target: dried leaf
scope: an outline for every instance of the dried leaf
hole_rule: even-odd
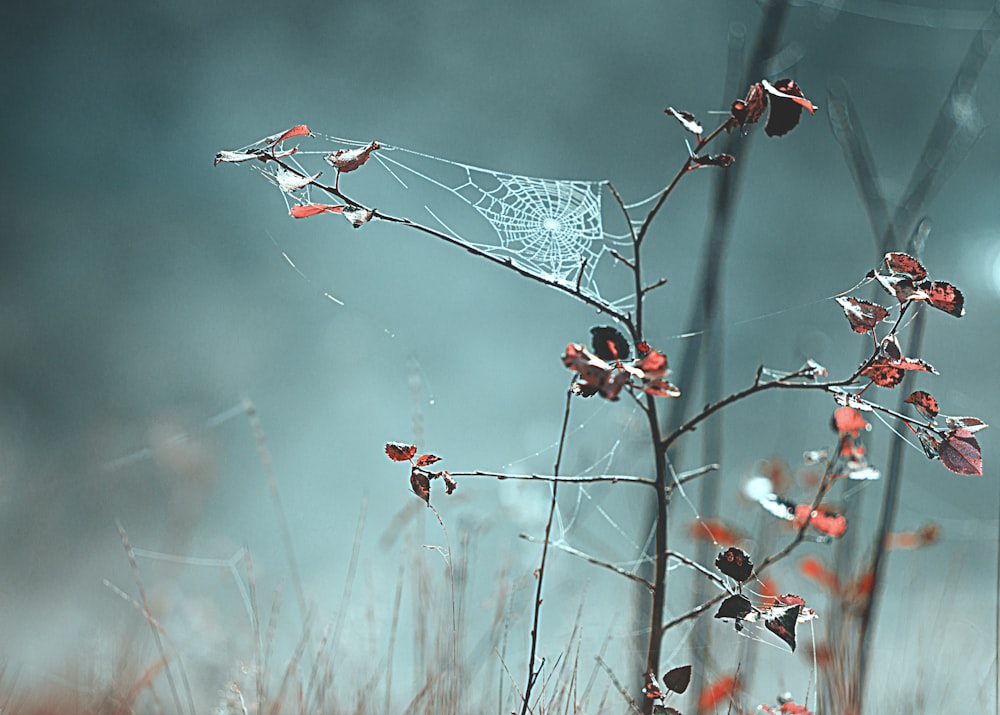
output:
[[[342,212],[343,215],[352,225],[356,229],[370,221],[374,215],[374,210],[368,209],[358,206],[351,208],[345,208]]]
[[[772,493],[761,498],[758,502],[764,509],[774,516],[784,520],[794,520],[796,505],[792,502],[783,498],[776,494]]]
[[[715,561],[715,566],[724,574],[741,583],[748,581],[753,572],[753,562],[748,554],[735,546],[732,546],[719,554]]]
[[[649,349],[638,362],[638,368],[649,378],[664,377],[669,373],[667,357],[662,353],[653,349]]]
[[[795,629],[801,607],[800,605],[794,605],[782,615],[765,621],[765,627],[775,634],[790,646],[793,653],[796,647],[796,638]]]
[[[593,352],[599,357],[605,360],[628,360],[630,353],[629,342],[622,333],[612,326],[596,326],[591,329]]]
[[[412,491],[425,502],[429,507],[430,487],[430,478],[424,473],[416,469],[411,470],[410,481]]]
[[[324,213],[342,213],[346,207],[339,205],[314,204],[296,205],[292,206],[289,212],[290,216],[297,219],[305,218]]]
[[[674,668],[668,671],[662,678],[664,686],[668,689],[679,694],[683,694],[687,689],[691,679],[692,669],[692,665],[687,665]]]
[[[653,396],[676,398],[680,397],[681,391],[678,387],[666,380],[658,378],[645,383],[643,388],[644,392]]]
[[[377,150],[381,148],[377,141],[373,141],[366,145],[352,150],[339,150],[326,155],[324,159],[342,173],[350,172],[359,168],[368,161],[373,151]]]
[[[968,430],[959,428],[948,432],[938,447],[940,459],[948,469],[960,475],[973,476],[979,476],[983,475],[981,449],[976,439]]]
[[[950,429],[963,429],[971,433],[975,433],[990,426],[978,418],[972,417],[961,417],[945,416],[945,424]]]
[[[762,80],[761,84],[770,96],[770,108],[765,127],[765,133],[769,136],[782,136],[792,130],[800,121],[802,109],[806,108],[811,114],[815,112],[816,106],[804,97],[801,89],[794,80],[786,78],[777,81],[773,86],[766,80]]]
[[[918,413],[929,420],[933,420],[939,413],[939,409],[937,400],[927,392],[918,390],[911,393],[903,402],[912,404]]]
[[[311,176],[306,176],[279,166],[274,174],[274,178],[279,187],[287,193],[293,193],[304,188],[312,183],[321,176],[321,172]]]
[[[761,83],[755,83],[749,90],[745,98],[734,101],[731,106],[731,115],[735,119],[741,131],[746,131],[746,125],[756,123],[763,114],[767,106],[767,95]]]
[[[854,331],[861,334],[872,332],[877,324],[884,321],[889,312],[882,306],[871,302],[850,297],[838,297],[837,301],[841,306]]]
[[[449,474],[445,471],[446,472],[439,472],[438,474],[442,479],[445,485],[447,495],[451,495],[457,488],[457,483],[455,479]]]
[[[728,597],[722,602],[718,611],[714,617],[718,619],[734,619],[737,630],[742,630],[742,624],[740,623],[753,609],[751,602],[746,597],[741,594],[735,594]]]
[[[927,302],[934,307],[956,317],[963,317],[965,313],[964,306],[964,297],[960,290],[951,284],[943,281],[926,281],[916,287],[926,295]]]
[[[672,107],[668,107],[664,111],[678,120],[686,130],[700,137],[703,132],[703,127],[692,113],[682,110],[676,110]]]
[[[385,445],[385,451],[388,457],[394,461],[408,461],[416,454],[417,448],[413,445],[397,442],[390,442]]]
[[[312,133],[306,125],[302,124],[303,125],[297,125],[282,133],[268,137],[265,141],[265,143],[272,144],[277,144],[287,139],[299,136],[312,136]]]
[[[441,460],[441,458],[435,455],[431,454],[422,454],[417,458],[416,462],[416,466],[421,467],[425,467],[433,464]]]
[[[905,253],[899,252],[891,252],[884,255],[884,263],[887,269],[893,273],[899,273],[904,274],[915,281],[921,281],[927,277],[927,271],[917,259]]]

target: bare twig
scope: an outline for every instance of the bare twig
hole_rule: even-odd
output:
[[[606,569],[635,582],[644,585],[652,594],[654,586],[652,582],[632,572],[617,566],[609,562],[599,559],[579,550],[565,544],[557,543],[552,543],[551,546],[564,552],[582,559],[592,564]],[[518,536],[526,541],[535,542],[541,542],[542,540],[523,533]]]

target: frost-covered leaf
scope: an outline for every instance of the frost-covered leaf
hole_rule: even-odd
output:
[[[321,172],[311,176],[305,176],[282,167],[278,167],[274,174],[274,178],[279,187],[287,193],[293,193],[311,184],[321,176]]]
[[[767,107],[767,95],[761,83],[758,82],[751,86],[745,98],[734,101],[731,106],[731,115],[736,121],[741,131],[746,131],[746,125],[757,123]]]
[[[664,379],[656,378],[645,383],[643,389],[644,392],[653,396],[676,398],[680,397],[681,391],[677,386]]]
[[[870,412],[874,411],[872,404],[865,400],[841,388],[830,388],[834,395],[834,400],[839,405],[852,408],[864,412]]]
[[[928,420],[934,420],[939,413],[939,409],[937,400],[927,392],[918,390],[911,393],[903,402],[912,404],[916,411]]]
[[[921,283],[917,286],[926,296],[926,301],[934,307],[956,317],[963,317],[965,313],[964,306],[964,297],[960,290],[951,284],[943,281],[928,281]]]
[[[628,360],[630,353],[629,342],[622,333],[612,326],[596,326],[590,329],[592,337],[592,345],[594,354],[607,361],[618,360]]]
[[[370,221],[374,215],[373,210],[358,206],[351,208],[344,208],[342,214],[352,225],[356,229]]]
[[[890,272],[895,273],[904,274],[915,281],[921,281],[927,277],[927,271],[917,259],[908,254],[900,252],[890,252],[885,254],[884,259],[885,266]]]
[[[425,467],[433,464],[441,460],[441,458],[435,455],[427,453],[429,454],[423,454],[418,457],[416,461],[416,466],[421,467]]]
[[[747,581],[751,576],[753,572],[753,562],[748,554],[735,546],[732,546],[719,554],[715,561],[715,566],[724,574],[732,578],[740,583]]]
[[[769,136],[782,136],[795,128],[799,122],[803,107],[812,114],[816,111],[816,106],[804,97],[801,89],[794,80],[787,78],[776,81],[773,85],[766,80],[762,80],[760,84],[770,96],[770,108],[765,127],[765,133]]]
[[[692,113],[682,110],[677,110],[672,107],[668,107],[664,112],[676,118],[687,131],[699,136],[703,133],[703,127]]]
[[[312,204],[296,205],[292,206],[289,212],[290,216],[297,219],[305,218],[324,213],[342,213],[346,207],[339,205],[318,204],[314,203]]]
[[[990,426],[977,417],[964,417],[944,416],[946,426],[950,429],[963,429],[972,434]]]
[[[712,155],[700,155],[690,154],[695,167],[714,166],[725,168],[732,166],[735,161],[735,157],[732,154],[723,153]]]
[[[854,331],[861,334],[872,332],[877,324],[884,321],[888,314],[887,309],[875,303],[850,297],[838,297],[837,301],[841,306]]]
[[[793,520],[795,516],[796,505],[792,502],[774,493],[766,495],[757,501],[770,514],[784,520]]]
[[[260,150],[240,151],[222,150],[217,153],[214,162],[215,165],[225,162],[232,163],[237,163],[253,159],[260,158]]]
[[[416,454],[417,446],[398,442],[390,442],[385,445],[385,452],[390,459],[394,461],[408,461]]]
[[[327,154],[324,158],[327,162],[343,173],[351,172],[361,167],[367,162],[374,151],[381,148],[377,141],[373,141],[366,145],[352,150],[339,150]]]
[[[442,479],[445,485],[447,495],[451,495],[457,488],[457,482],[448,472],[445,471],[437,473]]]
[[[949,470],[961,475],[972,476],[982,476],[982,458],[980,446],[974,436],[967,429],[956,429],[947,433],[938,448],[941,461]]]

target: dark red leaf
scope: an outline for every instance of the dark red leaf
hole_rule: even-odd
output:
[[[623,334],[613,327],[609,326],[598,326],[591,329],[593,352],[599,357],[607,361],[620,360],[628,360],[630,352],[629,343]]]
[[[665,355],[656,350],[649,350],[641,359],[638,364],[639,369],[643,371],[647,377],[664,377],[668,371],[668,363]]]
[[[873,331],[876,325],[887,317],[888,312],[884,307],[871,302],[850,297],[838,297],[837,300],[843,309],[854,331],[863,334]]]
[[[748,92],[745,99],[736,100],[731,107],[731,114],[736,120],[741,131],[745,130],[746,125],[756,123],[763,114],[767,104],[767,95],[761,83],[754,83]]]
[[[696,135],[700,136],[703,132],[703,127],[692,113],[682,110],[676,110],[672,107],[668,107],[664,112],[677,119],[686,130]]]
[[[368,161],[373,151],[380,149],[380,145],[375,140],[366,145],[352,150],[340,150],[327,154],[324,158],[327,162],[339,170],[340,172],[345,173],[358,169]]]
[[[441,476],[445,485],[447,495],[451,495],[455,491],[457,487],[457,483],[455,479],[449,475],[447,471],[444,471],[437,474]]]
[[[942,462],[948,469],[958,474],[970,476],[979,476],[983,475],[981,449],[975,437],[967,429],[956,429],[947,433],[944,439],[939,445],[939,455]]]
[[[903,402],[912,404],[919,414],[929,420],[933,420],[939,413],[939,409],[937,400],[927,392],[918,390],[911,393]]]
[[[769,136],[782,136],[797,126],[800,120],[803,107],[813,114],[816,106],[804,97],[801,89],[792,79],[779,79],[773,86],[764,79],[761,84],[770,96],[770,108],[767,121],[765,125],[765,133]]]
[[[692,669],[692,665],[687,665],[671,669],[663,677],[663,683],[666,688],[679,694],[683,694],[687,689],[691,679]]]
[[[884,261],[886,268],[893,273],[899,273],[906,274],[915,281],[921,281],[927,277],[927,272],[920,262],[914,257],[902,252],[891,252],[884,255]]]
[[[411,470],[410,481],[412,491],[419,497],[429,505],[430,489],[430,481],[428,476],[422,472],[414,469]]]
[[[747,581],[751,576],[753,572],[753,563],[749,555],[737,547],[729,547],[728,549],[720,553],[715,561],[716,567],[724,574],[732,578],[740,583]]]
[[[390,442],[385,445],[385,451],[388,457],[394,461],[407,461],[415,455],[417,450],[416,446],[397,442]]]
[[[736,594],[726,598],[722,603],[718,611],[714,617],[718,619],[726,619],[730,618],[735,620],[737,630],[742,630],[742,626],[741,622],[753,609],[751,602],[746,597],[741,594]]]
[[[441,460],[441,458],[435,455],[431,454],[422,454],[417,458],[416,462],[416,466],[425,467],[433,464]]]
[[[951,284],[943,281],[927,281],[916,286],[926,294],[926,300],[934,307],[956,317],[964,317],[964,297],[960,290]]]
[[[795,605],[782,615],[765,621],[765,627],[775,634],[790,646],[792,652],[795,652],[796,644],[795,626],[801,609],[801,605]]]
[[[887,361],[877,361],[864,370],[862,374],[866,375],[878,386],[892,388],[899,384],[905,376],[905,372],[900,368],[892,365]]]
[[[950,429],[965,429],[970,433],[974,433],[990,426],[980,419],[973,417],[963,417],[945,416],[945,424]]]

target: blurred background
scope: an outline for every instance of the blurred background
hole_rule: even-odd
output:
[[[712,128],[736,96],[725,89],[730,35],[756,38],[763,13],[756,3],[639,1],[274,3],[272,2],[37,3],[8,11],[0,33],[6,75],[0,252],[0,654],[7,688],[74,688],[111,677],[124,659],[137,674],[157,658],[144,620],[103,581],[138,596],[116,519],[128,534],[154,610],[192,674],[200,702],[215,703],[254,658],[253,610],[274,624],[273,672],[280,675],[305,626],[300,599],[309,613],[310,652],[332,623],[343,662],[363,674],[346,688],[383,692],[393,669],[392,702],[402,708],[420,686],[419,628],[450,628],[451,598],[440,547],[462,555],[463,630],[472,643],[500,623],[511,673],[520,684],[539,548],[517,534],[542,535],[549,493],[544,485],[465,479],[454,496],[433,495],[448,534],[409,491],[406,469],[385,459],[386,441],[419,441],[450,470],[551,471],[568,375],[559,358],[568,342],[588,342],[590,326],[608,322],[563,295],[417,232],[374,222],[355,232],[339,216],[292,221],[278,192],[243,167],[211,164],[215,155],[300,123],[331,135],[383,142],[470,164],[529,176],[613,181],[628,202],[661,189],[685,159],[684,132],[662,109],[686,108]],[[749,385],[759,364],[790,371],[812,356],[838,377],[855,368],[865,339],[852,333],[832,296],[855,285],[878,260],[868,217],[827,114],[828,88],[840,82],[853,99],[888,206],[904,193],[974,33],[992,9],[989,1],[825,2],[793,2],[770,61],[770,79],[792,75],[821,110],[783,139],[770,139],[757,127],[736,153],[742,169],[723,281],[723,394]],[[873,695],[884,713],[895,704],[993,704],[998,501],[995,433],[981,432],[985,477],[960,477],[908,450],[896,529],[940,524],[941,540],[925,551],[891,554],[873,680],[905,672]],[[930,314],[922,356],[942,374],[917,380],[950,413],[992,421],[1000,390],[992,371],[1000,309],[1000,206],[996,186],[1000,59],[990,55],[962,111],[981,136],[922,207],[934,226],[924,257],[932,277],[953,282],[965,292],[967,317]],[[832,401],[820,394],[762,395],[725,413],[719,515],[758,534],[760,509],[737,498],[740,484],[774,456],[799,465],[803,450],[830,447]],[[589,673],[598,650],[624,680],[637,657],[632,584],[556,552],[545,597],[540,655],[565,658],[574,622],[582,628],[581,673]],[[687,175],[652,227],[647,274],[670,279],[649,302],[649,340],[671,357],[681,352],[706,238],[715,169]],[[643,496],[619,486],[564,491],[561,512],[577,517],[561,534],[569,544],[616,564],[634,561],[645,538]],[[575,403],[564,470],[648,475],[641,416],[629,402],[601,403]],[[770,702],[783,689],[803,694],[811,682],[808,660],[755,643],[774,663],[758,670],[747,701]],[[882,484],[871,483],[854,527],[862,555],[874,530]],[[732,628],[717,622],[707,678],[731,670]],[[823,591],[788,562],[776,574],[785,590],[811,595],[822,617]],[[507,688],[496,651],[476,650],[491,688]],[[685,660],[689,630],[665,641],[665,667]],[[681,548],[695,509],[677,502],[675,547]],[[883,461],[891,432],[875,424],[871,458]],[[672,616],[691,606],[687,583],[671,592]],[[297,589],[282,527],[282,512],[301,580]],[[413,186],[416,202],[433,206],[434,187]],[[698,466],[696,440],[679,467]],[[253,558],[251,600],[242,548]],[[393,214],[378,194],[357,197]],[[830,547],[808,546],[803,551],[829,559]],[[393,626],[397,587],[404,603]]]

